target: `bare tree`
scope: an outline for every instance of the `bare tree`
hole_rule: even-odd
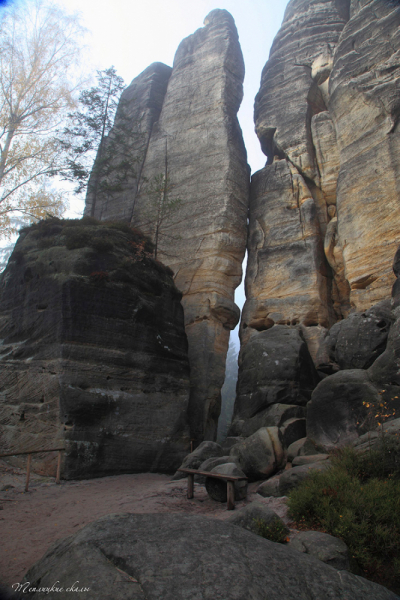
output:
[[[56,140],[55,133],[61,122],[73,105],[73,93],[77,87],[76,69],[80,52],[79,43],[84,31],[75,15],[70,15],[50,1],[43,0],[34,1],[6,8],[0,24],[0,237],[8,237],[14,232],[13,219],[17,214],[29,221],[36,218],[43,218],[46,214],[61,215],[66,206],[61,192],[53,190],[49,177],[57,172],[61,163],[62,150]]]

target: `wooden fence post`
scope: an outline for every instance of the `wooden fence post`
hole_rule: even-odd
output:
[[[61,451],[59,451],[58,454],[57,468],[56,475],[56,484],[60,484],[60,480],[61,464]]]
[[[25,492],[28,492],[29,483],[30,475],[31,461],[32,455],[30,454],[28,454],[27,465],[27,474],[26,479]]]

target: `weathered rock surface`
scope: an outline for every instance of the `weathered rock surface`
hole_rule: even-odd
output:
[[[264,427],[259,430],[240,444],[234,446],[229,454],[240,466],[246,475],[250,480],[265,479],[272,475],[286,464],[286,456],[284,448],[282,444],[282,435],[280,431],[277,427]]]
[[[287,458],[288,462],[292,462],[295,457],[300,456],[310,456],[314,455],[318,453],[322,453],[310,439],[305,437],[294,442],[288,447],[287,452]]]
[[[187,455],[180,466],[182,468],[199,469],[200,465],[206,460],[212,458],[220,457],[224,454],[221,446],[215,442],[209,441],[204,441],[192,452]],[[181,479],[186,477],[187,475],[178,471],[174,474],[174,479]]]
[[[296,487],[309,477],[311,473],[315,472],[324,471],[330,467],[330,461],[326,460],[291,468],[287,470],[279,476],[279,496],[286,496]]]
[[[382,424],[382,429],[378,425],[378,430],[368,432],[362,435],[353,442],[353,446],[357,452],[364,453],[370,452],[371,449],[375,449],[376,446],[379,446],[382,440],[382,431],[385,438],[388,436],[394,436],[398,438],[400,435],[400,418],[397,418]]]
[[[305,465],[323,461],[328,459],[330,455],[328,454],[314,454],[316,455],[311,455],[297,456],[293,458],[292,465],[293,467]]]
[[[378,391],[371,381],[367,371],[355,369],[339,372],[321,381],[315,390],[307,407],[307,437],[320,448],[326,451],[351,443],[365,430],[368,414],[368,410],[365,404],[379,405],[380,397]]]
[[[399,216],[398,205],[399,189],[400,143],[398,132],[398,121],[400,114],[399,88],[400,84],[400,9],[396,3],[374,0],[360,3],[343,30],[335,53],[329,87],[330,94],[329,109],[337,135],[340,160],[337,195],[339,231],[347,279],[351,288],[351,300],[357,309],[362,311],[381,300],[389,297],[394,278],[391,268],[392,261],[398,245]]]
[[[226,355],[230,331],[239,321],[239,310],[234,303],[234,291],[241,279],[241,266],[246,246],[249,175],[245,150],[236,114],[241,103],[244,66],[234,20],[227,11],[216,9],[205,18],[205,25],[183,41],[178,48],[159,119],[152,131],[142,174],[142,185],[134,207],[132,222],[157,241],[157,256],[174,270],[176,286],[182,291],[191,370],[191,394],[189,408],[189,418],[192,437],[197,440],[214,439],[220,407],[220,390],[224,380]],[[161,221],[157,217],[161,195],[165,204]],[[178,210],[168,210],[172,201],[179,202]]]
[[[228,600],[251,597],[255,600],[321,600],[329,589],[330,600],[341,600],[346,597],[356,600],[395,600],[396,596],[384,587],[343,571],[339,572],[314,558],[269,541],[239,527],[215,519],[176,515],[128,515],[109,516],[87,526],[75,535],[58,542],[25,576],[32,586],[51,587],[56,580],[65,590],[74,580],[91,589],[85,593],[86,600],[114,600],[118,598],[141,600],[180,600],[197,597],[206,600],[214,600],[219,597]],[[29,600],[41,600],[45,595],[32,593],[28,596]],[[62,592],[56,595],[61,600],[69,598],[72,593]]]
[[[363,313],[377,303],[388,300],[395,277],[391,270],[392,258],[398,246],[399,214],[397,207],[399,194],[400,144],[398,133],[400,64],[400,10],[396,3],[373,0],[362,2],[302,0],[291,0],[263,71],[260,90],[255,101],[256,130],[269,164],[252,177],[249,225],[249,266],[246,278],[247,298],[243,313],[241,338],[244,348],[258,331],[267,329],[275,323],[299,323],[315,363],[321,366],[321,375],[333,373],[338,367],[367,369],[375,360],[370,376],[376,385],[397,385],[394,349],[376,360],[384,349],[390,319]],[[329,330],[328,347],[320,348],[327,331],[336,321],[348,316],[352,307],[360,312]],[[394,306],[400,300],[400,283],[393,286]],[[390,368],[384,366],[391,352]],[[242,366],[239,381],[245,376]]]
[[[189,445],[189,433],[186,419],[189,391],[189,366],[180,295],[166,269],[136,250],[144,238],[125,226],[104,226],[92,220],[66,221],[52,219],[23,230],[1,280],[0,313],[1,349],[0,404],[1,452],[66,446],[62,475],[66,478],[81,478],[128,472],[153,471],[171,472],[181,463]],[[33,468],[45,473],[55,474],[55,456],[47,454],[33,456]]]
[[[271,477],[262,483],[257,489],[257,493],[264,497],[280,497],[279,488],[279,481],[280,475],[276,475]]]
[[[332,282],[332,273],[325,259],[316,204],[302,176],[285,160],[278,160],[252,176],[249,219],[248,262],[246,274],[246,301],[243,311],[241,327],[241,338],[243,345],[258,331],[267,330],[275,324],[294,325],[301,323],[307,327],[316,326],[328,327],[334,320],[330,298]]]
[[[299,405],[277,404],[273,404],[273,405],[258,413],[253,417],[249,419],[237,419],[233,425],[232,430],[238,433],[239,431],[241,436],[248,437],[254,433],[259,429],[263,427],[274,426],[281,427],[284,423],[284,422],[294,418],[301,418],[305,417],[305,408]],[[235,438],[237,443],[244,440],[241,438]]]
[[[209,472],[212,471],[215,467],[226,464],[232,462],[232,458],[228,455],[225,456],[209,458],[199,465],[198,470],[203,471]],[[199,475],[195,475],[194,481],[198,483],[205,484],[206,476]]]
[[[285,326],[275,326],[267,331],[259,332],[252,336],[242,353],[239,378],[234,413],[234,420],[249,419],[264,410],[276,404],[305,405],[310,398],[312,392],[318,381],[318,377],[306,344],[302,338],[298,329]]]
[[[207,477],[205,483],[206,489],[210,497],[215,500],[221,502],[227,502],[227,483],[224,481],[210,477]],[[237,477],[244,477],[246,476],[240,468],[233,462],[227,462],[226,464],[222,464],[211,469],[211,473],[214,473],[224,475],[229,475]],[[236,501],[242,500],[246,498],[248,485],[247,480],[243,480],[234,482],[234,493]]]
[[[312,116],[326,110],[326,103],[320,87],[329,77],[332,66],[332,55],[348,16],[347,3],[328,0],[321,2],[317,0],[292,0],[287,6],[282,26],[275,39],[271,48],[269,60],[263,70],[260,89],[256,97],[255,106],[255,116],[256,130],[263,149],[271,163],[274,156],[286,155],[295,166],[310,179],[314,179],[316,175],[316,166],[310,130]]]
[[[327,353],[329,364],[319,364],[318,368],[328,371],[330,365],[337,365],[341,369],[368,369],[380,354],[385,350],[390,327],[393,321],[390,299],[379,303],[363,313],[352,313],[346,319],[335,324],[329,331],[321,347],[321,354]]]
[[[282,434],[283,444],[285,448],[289,448],[291,444],[300,439],[306,437],[306,418],[295,419],[297,418],[292,418],[285,422],[280,429]]]
[[[89,181],[85,209],[85,214],[101,220],[110,220],[131,221],[147,150],[154,124],[159,118],[172,68],[162,63],[153,63],[134,79],[121,95],[113,126],[108,136],[98,151],[94,168]]]
[[[328,534],[317,531],[301,531],[288,545],[288,547],[313,556],[319,560],[339,570],[350,570],[350,559],[349,550],[346,544],[341,540]]]
[[[281,518],[270,508],[263,501],[255,501],[238,510],[228,518],[225,522],[241,527],[258,535],[261,535],[260,530],[260,525],[271,525],[277,522],[283,526],[283,532],[289,533],[289,529],[286,528]]]

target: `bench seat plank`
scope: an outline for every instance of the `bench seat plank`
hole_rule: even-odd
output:
[[[247,477],[226,475],[197,470],[195,469],[183,468],[179,468],[178,471],[183,472],[188,474],[199,475],[230,481],[247,480]]]

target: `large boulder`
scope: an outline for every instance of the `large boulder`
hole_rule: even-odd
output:
[[[287,421],[285,421],[280,429],[282,434],[283,444],[285,448],[290,448],[291,444],[300,439],[303,439],[306,435],[306,418],[292,418]]]
[[[234,414],[236,419],[249,419],[264,410],[275,404],[305,405],[310,398],[311,394],[319,379],[307,347],[298,329],[280,325],[276,325],[270,329],[254,334],[249,341],[242,352]]]
[[[213,499],[220,502],[227,502],[227,483],[226,481],[210,477],[207,477],[205,483],[208,494]],[[245,474],[240,470],[236,464],[231,462],[214,467],[211,471],[211,473],[239,477],[245,477]],[[247,495],[247,489],[248,485],[247,480],[239,481],[234,482],[234,490],[235,500],[237,501],[245,499]]]
[[[368,369],[376,359],[385,349],[390,327],[393,321],[390,299],[379,303],[363,313],[357,312],[351,314],[345,319],[334,325],[329,331],[320,350],[321,354],[326,352],[332,365],[338,365],[340,369]],[[328,365],[319,364],[318,367],[327,369]]]
[[[180,292],[175,287],[170,270],[150,257],[151,244],[138,232],[121,223],[101,223],[90,218],[79,220],[48,219],[23,230],[0,281],[0,315],[1,345],[0,452],[31,450],[64,446],[62,473],[63,478],[80,478],[146,471],[173,472],[187,453],[190,439],[187,418],[189,395],[189,363]],[[32,468],[44,474],[55,475],[57,455],[50,454],[33,454]]]
[[[311,555],[325,563],[339,570],[350,570],[350,559],[349,550],[346,544],[341,540],[328,534],[317,531],[302,531],[289,542],[289,547],[301,552]]]
[[[377,389],[371,382],[367,372],[362,370],[341,371],[322,380],[315,390],[307,407],[307,437],[321,449],[326,451],[349,444],[365,431],[365,424],[368,419],[369,410],[366,404],[377,405],[381,400]]]
[[[266,479],[282,468],[286,463],[286,455],[282,443],[282,435],[277,427],[265,427],[260,429],[254,434],[232,448],[230,455],[240,466],[246,475],[251,480]]]
[[[260,536],[260,526],[266,525],[269,526],[278,523],[282,525],[282,532],[289,534],[289,529],[284,524],[283,520],[276,514],[277,513],[261,501],[254,501],[238,510],[225,521],[228,523],[239,526]]]
[[[287,461],[292,462],[295,457],[300,456],[308,456],[317,454],[322,453],[310,439],[306,437],[297,440],[290,445],[287,450]]]
[[[286,496],[295,488],[311,475],[311,473],[324,471],[331,467],[330,461],[326,460],[300,466],[294,467],[285,471],[279,478],[279,496]]]
[[[179,468],[199,469],[200,465],[206,460],[212,458],[217,458],[223,456],[223,451],[221,446],[215,442],[209,441],[204,441],[192,452],[185,457]],[[174,480],[179,479],[185,478],[187,475],[184,473],[177,471],[174,476]]]
[[[396,595],[383,587],[347,572],[339,572],[311,556],[293,551],[280,544],[276,544],[234,525],[218,520],[204,517],[164,514],[127,514],[108,516],[86,526],[76,534],[58,542],[26,573],[25,580],[33,587],[50,587],[56,582],[65,590],[78,580],[81,588],[86,587],[90,590],[81,594],[87,600],[113,600],[117,599],[154,600],[186,600],[190,598],[234,600],[248,598],[255,600],[313,600],[325,598],[328,590],[330,600],[396,600]],[[35,592],[23,595],[30,600],[41,600],[49,596]],[[68,600],[71,596],[71,592],[57,592],[57,600]]]
[[[382,424],[383,425],[376,430],[370,431],[362,435],[354,441],[352,445],[357,452],[362,453],[367,453],[381,445],[382,441],[386,440],[392,436],[399,439],[400,435],[400,418],[397,418]]]
[[[264,497],[280,497],[279,487],[279,483],[280,475],[275,475],[262,483],[257,489],[257,493]]]
[[[198,469],[201,471],[210,472],[216,467],[232,462],[232,458],[228,455],[224,456],[207,458],[205,461],[200,464]],[[198,483],[205,484],[206,480],[206,476],[200,475],[195,475],[194,481]]]
[[[273,405],[258,413],[253,417],[249,419],[237,419],[231,429],[232,431],[239,432],[241,436],[248,437],[254,433],[259,429],[263,427],[270,427],[274,426],[281,427],[285,421],[295,418],[300,418],[305,417],[305,406],[281,404],[273,404]]]

